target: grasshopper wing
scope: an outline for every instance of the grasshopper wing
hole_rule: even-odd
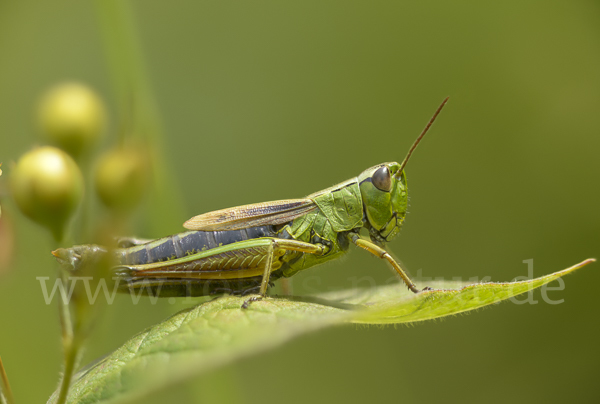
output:
[[[184,227],[191,230],[211,231],[220,230],[238,230],[255,226],[272,225],[276,225],[286,223],[313,210],[317,209],[317,205],[310,199],[294,199],[290,200],[283,200],[246,205],[215,211],[196,216],[190,219],[184,223]]]

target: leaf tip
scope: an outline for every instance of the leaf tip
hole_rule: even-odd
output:
[[[596,262],[596,258],[588,258],[581,262],[561,271],[558,272],[563,274],[562,275],[570,273],[587,265]]]
[[[591,263],[597,262],[595,258],[588,258],[580,263],[575,265],[575,267],[580,268]]]

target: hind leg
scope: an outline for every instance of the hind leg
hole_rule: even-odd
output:
[[[247,309],[252,302],[262,300],[266,295],[267,289],[269,285],[269,280],[273,264],[275,253],[278,252],[278,255],[282,255],[287,251],[296,251],[319,255],[325,254],[327,250],[326,246],[319,244],[312,244],[294,240],[280,239],[273,239],[267,251],[267,258],[259,292],[260,296],[255,296],[251,297],[244,302],[242,306],[243,309]]]

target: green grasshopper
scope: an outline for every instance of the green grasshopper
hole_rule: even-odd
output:
[[[259,292],[260,297],[251,298],[244,305],[265,296],[271,281],[292,276],[302,270],[338,258],[346,252],[351,243],[389,262],[412,292],[419,293],[418,289],[399,264],[384,248],[385,244],[397,235],[405,218],[407,207],[407,184],[404,169],[411,155],[446,103],[446,97],[401,163],[393,162],[379,164],[367,169],[356,177],[301,199],[282,200],[241,206],[210,212],[192,218],[183,224],[189,231],[154,240],[122,239],[117,249],[109,249],[96,245],[82,245],[53,251],[59,262],[70,271],[75,271],[110,254],[119,290],[132,293],[138,290],[156,296],[201,296],[218,293],[247,294]],[[364,238],[358,233],[364,228],[369,232],[370,240]]]

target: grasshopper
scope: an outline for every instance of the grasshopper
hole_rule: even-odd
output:
[[[407,209],[407,188],[405,168],[413,152],[447,102],[447,97],[438,108],[401,163],[387,162],[368,168],[356,177],[300,199],[283,200],[239,206],[207,213],[189,219],[183,225],[189,231],[154,240],[121,239],[117,248],[111,249],[96,245],[82,245],[51,252],[68,271],[76,271],[111,254],[112,270],[119,282],[118,290],[132,293],[139,290],[155,296],[201,296],[220,293],[243,294],[259,293],[259,297],[250,298],[244,305],[264,297],[271,282],[280,278],[288,278],[300,271],[343,256],[351,243],[388,262],[396,271],[410,290],[416,294],[420,291],[399,264],[384,248],[385,244],[397,235],[404,221]],[[361,237],[360,232],[364,227],[371,239]]]

